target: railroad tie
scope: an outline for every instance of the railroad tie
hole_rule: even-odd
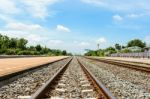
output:
[[[90,87],[92,85],[88,84],[84,84],[80,86],[84,87]]]
[[[93,92],[93,89],[88,89],[90,90],[82,90],[82,93],[86,93]]]
[[[30,96],[18,96],[18,99],[30,99],[32,97]]]
[[[89,82],[85,80],[86,81],[80,81],[81,84],[89,83]]]
[[[56,96],[54,98],[54,96],[49,99],[64,99],[64,98]]]
[[[62,93],[66,92],[66,89],[61,88],[60,90],[60,88],[56,88],[55,90],[60,92],[64,92]]]

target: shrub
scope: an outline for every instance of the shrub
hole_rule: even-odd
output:
[[[14,49],[7,49],[5,53],[7,55],[15,55],[16,54],[16,50]]]

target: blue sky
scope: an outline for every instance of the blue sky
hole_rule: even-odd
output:
[[[130,40],[138,38],[150,44],[150,0],[0,0],[0,33],[7,35],[11,37],[19,37],[17,38],[23,37],[29,40],[29,45],[33,45],[38,44],[45,45],[50,48],[59,49],[63,49],[73,53],[83,53],[85,49],[96,49],[99,42],[101,48],[105,48],[109,46],[113,46],[115,43],[126,44]]]

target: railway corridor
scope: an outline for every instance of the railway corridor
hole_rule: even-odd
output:
[[[84,58],[80,58],[81,62],[85,65],[86,65],[89,70],[101,81],[102,81],[109,90],[119,99],[150,99],[150,80],[150,74],[146,72],[143,71],[143,72],[136,70],[135,70],[128,68],[118,66],[96,61]]]
[[[70,58],[66,59],[47,65],[46,65],[42,67],[38,68],[35,70],[29,73],[27,72],[25,76],[19,78],[14,81],[10,82],[10,83],[5,85],[1,87],[0,88],[0,99],[22,99],[22,97],[30,97],[34,92],[43,85],[44,85],[46,81],[52,77],[64,64],[70,60]],[[26,98],[28,99],[30,98]]]
[[[32,71],[28,71],[23,77],[18,78],[11,82],[0,87],[0,99],[48,99],[46,98],[55,99],[103,99],[115,99],[111,93],[103,86],[103,88],[101,88],[102,84],[100,84],[96,78],[85,68],[87,66],[82,65],[82,64],[76,57],[72,58],[71,57],[66,59],[55,62],[36,69]],[[17,74],[20,75],[22,74]]]
[[[58,78],[59,79],[58,82],[56,81],[57,85],[52,87],[54,87],[53,90],[52,90],[47,93],[46,92],[46,97],[44,98],[50,98],[51,96],[51,99],[61,98],[65,99],[63,98],[72,99],[81,99],[85,98],[96,99],[97,95],[97,94],[94,90],[92,85],[90,83],[86,77],[81,67],[77,61],[77,59],[73,58],[73,59],[69,65],[67,69],[64,73],[63,75],[62,73],[62,77]]]

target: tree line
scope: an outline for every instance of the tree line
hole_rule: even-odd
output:
[[[35,46],[27,46],[28,42],[29,41],[23,38],[11,38],[7,36],[3,35],[0,34],[0,54],[3,55],[47,55],[54,56],[67,55],[71,55],[71,53],[69,53],[65,50],[51,49],[46,47],[46,46],[44,47],[39,44]]]
[[[105,49],[91,50],[90,50],[83,55],[87,56],[109,56],[110,54],[119,53],[123,53],[138,52],[144,52],[144,48],[146,47],[146,43],[139,39],[136,39],[129,41],[126,46],[118,44],[118,43],[113,46],[109,47]]]

